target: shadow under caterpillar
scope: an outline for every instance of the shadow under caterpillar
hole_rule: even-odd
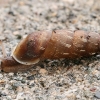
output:
[[[51,31],[40,31],[34,32],[31,34],[30,34],[18,44],[12,53],[13,54],[9,57],[4,57],[1,61],[1,70],[3,70],[5,72],[15,72],[27,70],[32,67],[32,65],[36,64],[40,61],[46,59],[57,59],[64,58],[73,59],[82,57],[89,56],[93,55],[97,53],[98,55],[100,52],[100,34],[95,32],[89,32],[81,30],[72,31],[68,30],[55,30]]]

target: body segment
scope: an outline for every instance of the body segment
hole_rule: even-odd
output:
[[[66,58],[70,58],[72,59],[80,57],[92,55],[96,53],[100,52],[100,35],[98,33],[92,32],[88,32],[80,30],[75,31],[63,30],[53,30],[52,32],[46,31],[41,31],[35,32],[26,37],[26,39],[25,39],[20,43],[18,45],[13,53],[13,55],[14,59],[18,61],[18,62],[22,64],[29,65],[34,64],[38,62],[42,59],[53,59]]]
[[[90,56],[96,54],[96,53],[100,53],[100,35],[99,33],[83,31],[81,30],[74,31],[64,30],[55,30],[51,31],[40,31],[34,32],[31,34],[30,34],[17,45],[12,54],[12,56],[8,57],[4,57],[1,62],[1,70],[5,71],[6,72],[14,72],[23,71],[27,70],[31,68],[33,64],[37,64],[40,61],[46,59],[58,59],[62,58],[73,59],[86,56]]]

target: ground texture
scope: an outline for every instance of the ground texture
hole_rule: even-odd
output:
[[[73,61],[65,59],[55,60],[46,60],[40,64],[27,71],[28,72],[8,73],[0,72],[0,100],[100,100],[100,55],[97,55],[90,58],[85,58],[73,60]],[[95,31],[100,32],[100,0],[0,0],[0,40],[3,40],[4,45],[5,44],[7,55],[10,55],[12,50],[18,42],[28,34],[34,31],[39,30],[43,30],[64,29],[71,29],[73,30],[78,29],[82,29],[90,31]],[[2,52],[0,52],[0,56],[2,56]]]

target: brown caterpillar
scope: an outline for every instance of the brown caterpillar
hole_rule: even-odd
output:
[[[54,30],[52,31],[40,31],[34,32],[31,34],[30,34],[24,39],[20,42],[14,50],[11,56],[12,57],[7,57],[3,59],[2,58],[1,65],[1,69],[6,72],[10,72],[10,71],[14,72],[21,71],[25,69],[27,70],[27,69],[31,67],[31,65],[35,64],[42,60],[47,59],[53,59],[68,58],[73,59],[86,56],[90,56],[93,55],[97,53],[99,54],[100,52],[100,34],[95,32],[88,32],[80,30],[75,31],[63,30]]]

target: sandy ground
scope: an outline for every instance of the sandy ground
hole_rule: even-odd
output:
[[[31,69],[26,72],[10,73],[0,72],[0,100],[100,100],[100,55],[97,55],[92,57],[73,60],[64,59],[56,60],[46,60],[35,66]],[[10,55],[12,50],[20,40],[30,33],[37,30],[43,30],[64,29],[72,29],[70,30],[81,29],[91,31],[95,31],[100,33],[100,0],[66,0],[8,0],[10,1],[5,0],[1,0],[0,3],[0,40],[3,40],[4,46],[5,44],[7,54],[8,56]],[[2,56],[2,52],[0,52],[0,56]]]

